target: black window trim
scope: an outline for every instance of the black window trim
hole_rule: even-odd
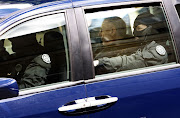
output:
[[[85,10],[92,9],[102,8],[109,7],[124,6],[129,5],[132,5],[130,6],[139,4],[154,3],[159,3],[163,1],[161,0],[142,0],[140,1],[135,1],[121,2],[117,3],[105,4],[97,5],[89,6],[81,7]]]
[[[77,27],[79,38],[80,44],[80,48],[82,57],[83,75],[84,80],[86,80],[90,78],[93,78],[94,74],[95,76],[94,71],[93,58],[92,53],[90,37],[88,31],[87,24],[86,26],[86,21],[84,17],[84,11],[81,7],[79,8],[75,8],[74,10],[77,22]]]

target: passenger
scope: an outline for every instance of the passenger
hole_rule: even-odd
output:
[[[15,60],[10,64],[9,64],[8,75],[7,73],[8,77],[16,79],[17,82],[21,81],[22,77],[24,74],[26,68],[32,60],[32,59],[38,55],[42,54],[44,51],[43,47],[40,45],[39,44],[36,39],[36,35],[34,34],[30,34],[26,35],[12,38],[9,38],[9,42],[10,40],[12,45],[12,50],[14,53],[10,55],[8,59],[11,60]],[[27,56],[25,59],[24,56]]]
[[[155,29],[153,29],[153,25],[151,25],[155,18],[152,14],[148,13],[145,13],[138,15],[134,23],[134,33],[133,31],[136,40],[139,39],[137,40],[143,39],[142,43],[146,44],[145,45],[137,50],[136,52],[128,56],[126,55],[109,58],[105,57],[94,61],[94,66],[96,66],[96,73],[98,69],[104,69],[108,72],[114,72],[126,70],[134,69],[138,68],[151,66],[156,65],[163,64],[168,62],[168,57],[167,53],[165,49],[162,45],[157,44],[155,41],[151,40],[150,39],[150,35],[156,34],[157,33]],[[106,34],[106,37],[110,37],[111,35]],[[102,22],[105,23],[102,25],[105,25],[106,22]],[[103,29],[105,27],[102,27],[102,31]]]
[[[127,35],[126,34],[126,24],[121,18],[117,17],[112,17],[104,19],[103,24],[102,22],[101,34],[100,34],[102,38],[102,42],[104,46],[109,45],[114,43],[113,41],[121,40],[122,39],[128,38],[131,36]]]
[[[15,63],[11,73],[11,77],[17,80],[18,84],[20,89],[39,85],[44,84],[44,79],[45,79],[49,69],[51,66],[50,62],[48,61],[50,60],[47,54],[41,54],[44,53],[44,48],[37,42],[35,34],[30,34],[26,35],[9,39],[11,41],[12,45],[12,49],[15,53],[11,55],[11,58],[19,58],[16,63]],[[26,57],[28,58],[24,59],[24,55],[28,56]],[[33,58],[34,55],[34,60]],[[37,56],[38,55],[40,56]],[[21,60],[22,59],[24,60]]]
[[[54,65],[59,63],[56,63],[55,60],[57,60],[53,58],[55,58],[52,54],[48,54],[52,51],[56,51],[58,49],[62,48],[61,44],[62,45],[64,46],[63,41],[63,37],[61,33],[53,31],[52,31],[45,33],[44,38],[44,54],[42,54],[36,57],[32,60],[30,64],[29,64],[24,72],[24,74],[19,83],[19,87],[20,89],[25,88],[37,86],[46,84],[48,74],[50,73],[48,72],[54,71],[54,69],[50,71],[51,67],[55,67]],[[57,71],[56,68],[55,70]]]
[[[114,16],[116,17],[112,17],[104,19],[104,20],[101,27],[101,32],[99,33],[101,37],[102,43],[102,44],[101,48],[99,48],[95,50],[93,50],[94,54],[94,58],[96,59],[101,58],[105,56],[112,57],[118,56],[121,54],[117,53],[117,50],[119,50],[122,48],[117,44],[119,44],[123,41],[122,40],[133,37],[134,36],[128,35],[126,33],[126,24],[121,18]],[[108,56],[107,54],[108,52]]]

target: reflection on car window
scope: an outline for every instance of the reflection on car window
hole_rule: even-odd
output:
[[[65,18],[61,17],[61,21],[58,22],[63,22],[62,24],[60,23],[55,28],[49,27],[51,28],[50,30],[47,26],[43,29],[41,26],[41,31],[35,32],[31,28],[32,32],[33,33],[26,33],[30,31],[26,25],[21,24],[21,28],[24,26],[28,29],[24,31],[26,35],[22,35],[7,38],[0,41],[1,53],[0,64],[1,68],[0,69],[1,73],[0,76],[2,77],[15,78],[18,83],[20,89],[21,89],[38,86],[48,84],[59,82],[68,81],[70,80],[69,75],[69,63],[67,42],[66,33],[66,25],[64,24]],[[27,21],[33,25],[33,20],[31,21]],[[20,35],[21,34],[22,34],[22,30],[21,29],[16,31],[21,31]],[[42,25],[38,24],[38,27]],[[12,29],[15,34],[15,30]],[[5,34],[7,37],[9,36]],[[51,18],[50,21],[52,20]]]
[[[177,62],[176,61],[174,50],[172,42],[166,21],[161,7],[157,6],[152,6],[148,7],[139,7],[109,10],[90,13],[86,13],[86,17],[88,22],[90,36],[92,45],[92,49],[94,58],[94,62],[95,70],[96,75],[104,74],[108,73],[117,72],[134,69],[152,66],[164,64],[173,62]]]

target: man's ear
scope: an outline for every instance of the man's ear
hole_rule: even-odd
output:
[[[113,26],[111,32],[111,33],[113,36],[116,35],[117,30],[115,26]]]

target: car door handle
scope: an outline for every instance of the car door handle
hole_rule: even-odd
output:
[[[104,108],[102,109],[109,107],[110,105],[111,104],[117,102],[118,98],[116,97],[112,97],[108,95],[103,95],[105,96],[92,97],[80,99],[70,102],[66,104],[61,107],[58,108],[58,110],[62,113],[71,114],[84,113],[86,112],[98,110]]]
[[[71,102],[63,106],[58,108],[58,109],[60,112],[63,111],[69,111],[73,110],[82,109],[88,107],[90,107],[90,103],[85,101],[85,99],[80,99],[78,100],[73,101],[75,102]]]

